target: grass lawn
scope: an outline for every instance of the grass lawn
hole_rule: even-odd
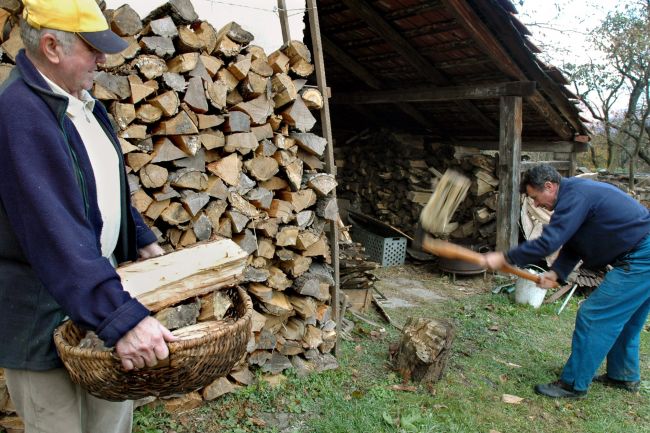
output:
[[[479,293],[441,302],[423,303],[414,307],[389,310],[395,323],[403,324],[408,316],[449,319],[456,325],[456,336],[444,377],[431,389],[411,383],[406,383],[390,368],[389,345],[399,340],[400,332],[388,324],[382,331],[363,322],[356,323],[352,341],[341,341],[338,358],[341,368],[300,378],[290,371],[285,381],[273,387],[262,381],[186,413],[171,415],[158,408],[140,408],[136,414],[135,433],[246,432],[311,432],[318,433],[369,432],[513,433],[517,432],[630,433],[650,432],[650,381],[643,382],[641,392],[637,394],[593,384],[585,400],[553,400],[533,394],[533,384],[555,381],[569,353],[574,320],[580,297],[574,297],[560,316],[556,314],[559,303],[535,309],[514,303],[505,295],[483,290]],[[647,329],[642,334],[641,362],[643,378],[650,378],[650,334]],[[524,398],[519,404],[504,403],[504,393]],[[480,278],[473,278],[469,284],[490,286]],[[369,311],[369,318],[382,324],[379,316]]]

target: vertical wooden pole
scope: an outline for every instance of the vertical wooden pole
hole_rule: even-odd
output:
[[[288,15],[285,0],[279,0],[277,1],[279,12],[280,22],[284,45],[288,45],[291,40],[289,25]]]
[[[325,154],[325,158],[326,170],[331,174],[336,176],[336,169],[333,148],[333,140],[331,126],[329,107],[329,93],[326,82],[322,44],[316,0],[307,0],[307,6],[309,17],[313,56],[318,88],[323,96],[324,102],[321,111],[321,125],[323,136],[327,141],[327,148]],[[337,221],[332,221],[330,224],[329,236],[334,274],[335,285],[331,290],[331,304],[333,320],[337,323],[337,340],[335,348],[335,354],[338,354],[339,341],[341,318],[339,314],[339,293],[340,281],[339,258],[339,237]],[[331,192],[336,199],[336,191]]]
[[[500,129],[498,174],[499,180],[499,188],[497,218],[497,238],[496,247],[498,251],[506,251],[518,243],[520,203],[519,195],[521,148],[522,118],[522,97],[508,96],[500,98]]]

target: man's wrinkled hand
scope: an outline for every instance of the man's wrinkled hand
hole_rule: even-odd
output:
[[[547,289],[556,287],[558,283],[557,281],[558,277],[555,271],[551,271],[543,272],[540,276],[540,282],[537,284],[539,287]]]
[[[491,252],[483,254],[484,261],[482,265],[486,268],[490,270],[498,270],[502,268],[506,262],[504,254],[500,252]]]
[[[138,250],[140,260],[141,259],[146,259],[160,256],[164,255],[165,251],[157,242],[154,242]]]
[[[130,370],[156,366],[159,360],[163,360],[169,356],[169,350],[166,342],[177,341],[176,337],[156,319],[152,317],[146,317],[125,335],[116,343],[115,350],[120,359],[125,370]]]

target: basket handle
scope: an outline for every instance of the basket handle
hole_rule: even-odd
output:
[[[169,356],[163,359],[158,361],[156,365],[152,367],[145,366],[145,367],[139,369],[135,367],[134,371],[147,369],[148,370],[155,370],[160,368],[167,367],[170,365],[170,358],[171,354]],[[120,368],[124,369],[122,366],[121,362],[121,358],[116,354],[114,350],[111,353],[112,358],[118,363],[120,364]]]

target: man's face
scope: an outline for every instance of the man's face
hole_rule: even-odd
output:
[[[559,185],[555,183],[546,181],[541,189],[534,188],[530,185],[526,185],[526,194],[533,200],[535,207],[541,207],[547,210],[551,211],[554,209],[557,198],[557,194]]]
[[[59,66],[60,70],[59,76],[62,81],[62,87],[74,96],[79,97],[83,89],[88,90],[92,88],[96,67],[98,63],[104,63],[106,59],[106,55],[94,49],[84,42],[81,38],[77,37],[74,44],[68,52],[61,52],[62,60]]]

